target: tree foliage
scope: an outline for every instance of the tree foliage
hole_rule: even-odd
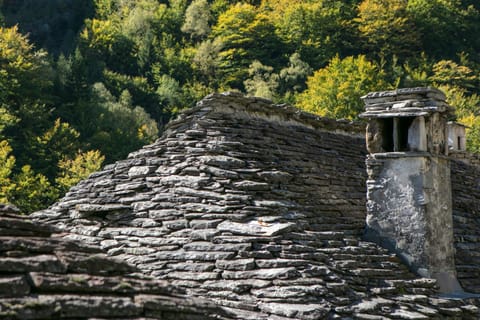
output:
[[[261,62],[268,61],[272,62],[275,66],[278,62],[278,52],[280,40],[275,36],[275,30],[273,25],[268,18],[266,14],[258,11],[255,6],[243,3],[239,3],[231,7],[225,12],[219,16],[218,21],[212,30],[212,36],[221,43],[222,48],[219,53],[220,61],[219,67],[222,71],[222,79],[227,86],[238,89],[243,89],[243,81],[248,77],[248,68],[253,61],[257,60]]]
[[[355,33],[354,27],[350,22],[354,15],[355,11],[353,6],[347,6],[344,1],[293,1],[275,0],[270,0],[263,3],[266,9],[270,11],[268,15],[276,27],[276,30],[283,42],[292,50],[300,54],[304,60],[312,66],[316,68],[324,66],[329,60],[337,54],[346,54],[350,52],[350,46],[349,41]]]
[[[86,152],[77,153],[74,158],[62,158],[58,163],[58,168],[60,169],[60,173],[55,180],[57,183],[61,191],[65,192],[72,186],[92,173],[100,169],[105,157],[97,150],[91,150]]]
[[[403,0],[365,0],[358,6],[358,17],[354,20],[358,25],[361,37],[364,39],[364,45],[366,49],[380,57],[390,57],[395,54],[398,56],[411,56],[419,47],[419,41],[418,34],[415,29],[415,25],[409,16],[407,10],[407,1]]]
[[[360,97],[367,92],[378,90],[388,89],[388,85],[382,77],[384,72],[373,63],[368,60],[363,54],[357,57],[350,56],[343,59],[337,56],[330,61],[328,66],[317,71],[307,80],[307,89],[298,96],[298,105],[303,109],[326,117],[354,119],[363,111],[363,104]]]
[[[2,140],[0,143],[0,203],[6,203],[9,201],[8,196],[13,186],[11,179],[12,171],[15,165],[15,158],[10,154],[12,149],[6,140]]]
[[[13,184],[7,193],[8,202],[14,203],[23,212],[30,212],[44,208],[44,206],[53,203],[54,200],[58,198],[58,191],[42,173],[35,173],[29,165],[26,165],[21,168],[20,172],[13,177]]]
[[[466,52],[476,55],[480,47],[480,41],[477,36],[480,31],[480,18],[479,9],[472,4],[459,0],[408,0],[407,10],[409,15],[417,27],[424,50],[434,57],[442,59],[453,59],[460,52]]]
[[[194,0],[188,7],[185,13],[185,21],[181,28],[181,31],[190,34],[192,38],[203,38],[209,34],[211,29],[209,24],[211,19],[212,19],[210,11],[209,5],[206,0]]]
[[[249,95],[261,97],[269,99],[273,99],[276,91],[279,84],[279,76],[273,72],[273,67],[263,65],[258,60],[253,61],[248,70],[249,75],[248,79],[244,81],[246,91]]]

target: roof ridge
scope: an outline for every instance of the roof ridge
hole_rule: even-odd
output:
[[[364,134],[365,123],[361,121],[355,121],[344,119],[335,119],[321,116],[305,111],[286,103],[276,104],[270,100],[263,98],[250,96],[246,96],[238,92],[228,91],[221,93],[213,93],[208,95],[201,100],[193,107],[180,112],[176,119],[171,120],[166,126],[166,129],[176,128],[179,123],[184,123],[187,118],[195,115],[202,116],[208,113],[232,113],[233,117],[241,117],[243,111],[253,115],[262,116],[267,119],[273,116],[277,116],[276,120],[282,120],[286,122],[298,122],[299,125],[304,125],[319,129],[321,128],[325,129],[338,130],[353,134],[356,133]]]

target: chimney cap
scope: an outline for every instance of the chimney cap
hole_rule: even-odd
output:
[[[446,97],[444,93],[440,90],[436,88],[430,87],[415,87],[413,88],[400,88],[395,90],[387,91],[383,91],[371,92],[361,97],[367,105],[373,103],[377,103],[391,101],[397,101],[408,100],[417,99],[415,100],[431,99],[439,101],[445,101]]]
[[[361,98],[365,103],[365,107],[366,111],[359,116],[362,118],[382,118],[389,117],[422,116],[436,112],[443,113],[449,112],[453,110],[446,102],[446,97],[444,93],[438,89],[430,87],[418,87],[414,88],[402,88],[389,91],[371,92]]]

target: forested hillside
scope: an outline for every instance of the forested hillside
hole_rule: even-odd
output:
[[[450,103],[457,108],[458,120],[469,126],[469,151],[480,152],[480,36],[480,3],[475,0],[255,0],[247,1],[211,0],[0,0],[0,202],[13,203],[26,212],[45,207],[59,197],[71,186],[102,165],[125,157],[131,151],[154,140],[168,120],[179,110],[190,107],[208,93],[233,90],[293,104],[305,110],[329,117],[355,119],[364,106],[358,97],[370,91],[415,86],[436,86],[446,92]]]

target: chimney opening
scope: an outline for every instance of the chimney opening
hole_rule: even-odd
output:
[[[398,119],[397,133],[398,139],[398,150],[396,151],[412,151],[409,147],[409,130],[411,127],[412,122],[414,121],[415,117],[402,117]],[[417,135],[420,133],[416,132],[412,132],[414,133],[410,133],[410,135]]]
[[[379,120],[383,125],[380,127],[383,128],[382,135],[382,147],[385,152],[393,152],[394,150],[394,123],[393,118],[387,118],[385,119],[379,119]]]
[[[399,117],[397,118],[391,118],[377,119],[381,123],[380,127],[382,131],[381,133],[382,139],[382,147],[385,152],[398,152],[413,151],[411,145],[412,136],[417,136],[422,133],[416,131],[419,131],[412,128],[412,124],[416,117]]]

